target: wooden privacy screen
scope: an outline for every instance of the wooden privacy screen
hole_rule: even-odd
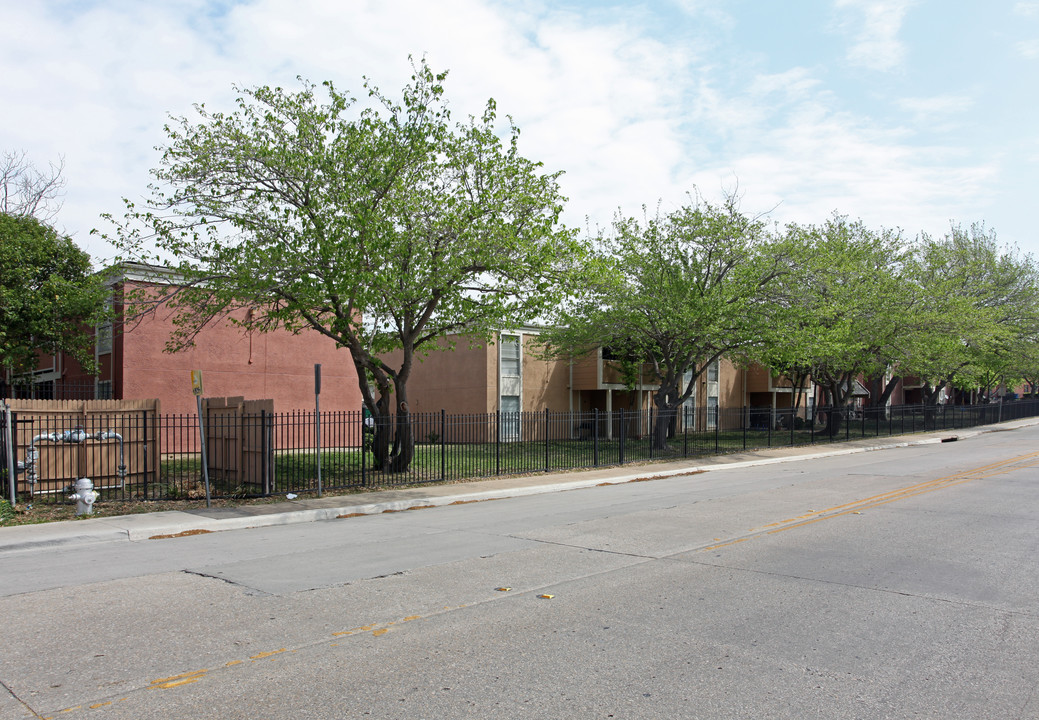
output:
[[[120,497],[147,497],[148,483],[156,481],[159,464],[158,422],[159,400],[23,400],[13,399],[8,402],[16,419],[15,434],[15,455],[18,462],[27,463],[36,437],[35,483],[28,468],[17,476],[17,493],[28,495],[63,493],[78,478],[90,478],[98,491],[117,491]],[[122,437],[122,461],[125,466],[125,475],[120,474],[120,442],[110,432]],[[75,442],[84,433],[91,437]],[[99,438],[98,433],[105,433],[107,437]]]
[[[203,412],[207,442],[207,461],[211,481],[220,482],[225,489],[245,491],[251,494],[268,494],[274,480],[273,447],[273,400],[246,400],[241,397],[203,399]]]

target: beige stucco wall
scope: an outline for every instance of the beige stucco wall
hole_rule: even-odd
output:
[[[589,353],[575,358],[573,369],[573,388],[578,391],[585,390],[595,390],[599,388],[598,373],[598,353]]]
[[[437,345],[442,349],[416,361],[408,385],[410,407],[413,412],[439,412],[442,408],[451,414],[494,413],[499,410],[499,346],[497,342],[472,342],[463,336],[440,340]],[[508,331],[507,335],[519,335],[522,349],[521,409],[525,412],[569,410],[569,366],[567,360],[548,360],[538,357],[537,334],[526,331]],[[384,356],[387,362],[399,366],[401,353],[397,352]]]
[[[747,369],[747,389],[748,393],[757,392],[770,392],[770,371],[762,365],[756,364]]]
[[[435,345],[436,349],[425,355],[419,353],[415,360],[407,387],[410,410],[417,413],[438,412],[442,409],[452,414],[479,414],[491,412],[496,389],[497,351],[483,343],[472,343],[464,337],[439,338]],[[402,360],[402,352],[396,351],[383,358],[391,367],[399,368]]]
[[[719,405],[723,408],[741,408],[744,404],[744,371],[727,359],[723,358],[720,363],[719,372]]]
[[[538,356],[540,346],[537,335],[529,333],[522,333],[521,340],[523,348],[522,381],[523,386],[522,409],[529,412],[547,409],[555,412],[571,410],[569,393],[570,373],[569,361],[562,359],[541,360]]]

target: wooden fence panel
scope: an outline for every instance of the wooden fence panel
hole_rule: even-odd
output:
[[[269,416],[273,416],[273,400],[246,400],[241,397],[225,398],[203,398],[207,443],[207,457],[211,482],[220,482],[227,491],[268,492],[273,474],[273,454],[266,424],[256,419],[262,412]]]
[[[98,490],[118,491],[121,497],[148,497],[148,483],[156,480],[160,451],[158,437],[159,402],[155,400],[13,400],[8,402],[17,419],[15,448],[17,461],[27,461],[34,438],[37,457],[35,465],[36,483],[30,483],[30,472],[23,472],[18,477],[17,492],[30,495],[63,493],[78,478],[89,477]],[[76,441],[83,432],[91,437]],[[123,440],[121,453],[119,437]]]

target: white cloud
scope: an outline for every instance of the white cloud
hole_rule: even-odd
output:
[[[941,96],[905,98],[898,101],[897,105],[912,116],[917,125],[946,122],[951,118],[962,115],[974,107],[974,100],[970,96],[964,95],[939,95]]]
[[[1019,2],[1015,3],[1012,10],[1014,14],[1026,17],[1034,17],[1039,16],[1039,2],[1030,1],[1028,2]]]
[[[1039,40],[1031,40],[1029,41],[1021,41],[1015,45],[1015,49],[1020,56],[1028,60],[1032,60],[1039,59]]]
[[[913,234],[921,230],[943,232],[951,217],[975,217],[995,193],[993,183],[999,172],[999,158],[977,162],[960,148],[919,143],[919,136],[908,128],[882,126],[839,109],[836,99],[807,71],[799,70],[779,76],[760,76],[747,94],[733,99],[714,94],[701,125],[722,125],[738,117],[745,121],[724,153],[715,153],[700,165],[688,165],[679,185],[685,190],[695,185],[711,198],[738,185],[744,196],[744,209],[755,213],[775,208],[772,218],[780,222],[819,222],[836,210],[876,226],[901,227]],[[949,116],[970,106],[969,98],[951,96],[904,101],[915,112]],[[668,196],[671,202],[682,202],[677,196]]]
[[[880,71],[891,71],[902,65],[906,54],[905,46],[898,38],[907,10],[915,4],[915,0],[835,0],[835,8],[841,12],[840,28],[853,39],[847,53],[847,59],[854,65]]]
[[[733,68],[681,34],[672,39],[648,36],[641,22],[645,7],[626,21],[622,8],[603,15],[558,10],[556,5],[466,0],[423,1],[256,0],[232,5],[196,0],[189,4],[99,2],[75,12],[66,3],[41,1],[14,7],[0,31],[0,99],[17,111],[0,114],[1,149],[25,149],[39,166],[64,154],[69,188],[60,222],[98,258],[113,252],[87,233],[103,211],[121,214],[120,197],[140,198],[157,159],[166,113],[190,115],[194,101],[215,109],[230,109],[233,85],[280,84],[294,88],[297,75],[360,93],[362,74],[370,77],[393,98],[410,76],[407,54],[426,55],[433,69],[450,69],[446,92],[456,117],[479,113],[488,96],[521,127],[520,150],[550,171],[562,170],[568,223],[606,224],[618,207],[633,215],[642,204],[679,204],[695,185],[711,200],[738,182],[750,211],[779,205],[775,218],[818,223],[834,208],[877,224],[941,231],[948,217],[970,217],[994,192],[998,158],[979,163],[958,149],[938,146],[909,130],[918,123],[951,121],[971,106],[969,97],[953,94],[909,98],[901,102],[905,126],[880,124],[845,112],[847,104],[825,70],[777,66],[770,72],[731,80]],[[909,2],[839,0],[838,9],[859,19],[853,45],[867,66],[891,68],[886,62],[905,53],[897,36]],[[715,16],[724,28],[736,19],[720,14],[718,0],[685,2],[695,33],[706,33],[703,19]]]

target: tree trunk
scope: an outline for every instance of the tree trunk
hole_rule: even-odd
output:
[[[654,395],[654,404],[657,410],[652,430],[652,446],[654,450],[666,450],[668,446],[667,442],[669,435],[669,431],[677,414],[677,398],[681,397],[677,390],[677,381],[675,381],[670,388],[661,387]]]
[[[836,437],[840,431],[845,414],[848,410],[847,401],[852,395],[852,377],[846,373],[836,381],[832,380],[823,386],[824,392],[828,406],[826,413],[826,421],[825,432],[831,437]]]
[[[414,440],[405,383],[399,381],[395,383],[398,404],[396,410],[396,429],[393,446],[393,452],[389,468],[390,472],[399,473],[406,472],[409,468],[414,456]]]
[[[888,381],[877,402],[877,405],[882,407],[886,406],[891,396],[901,377],[902,376],[892,376],[892,378]]]
[[[390,409],[391,394],[388,388],[380,392],[373,418],[375,426],[372,450],[374,457],[374,469],[378,471],[384,471],[389,468],[390,452],[390,446],[393,435],[393,419]]]
[[[654,450],[666,450],[668,446],[667,444],[668,430],[671,414],[661,409],[658,405],[658,412],[654,421],[654,425],[652,433],[652,446]]]

